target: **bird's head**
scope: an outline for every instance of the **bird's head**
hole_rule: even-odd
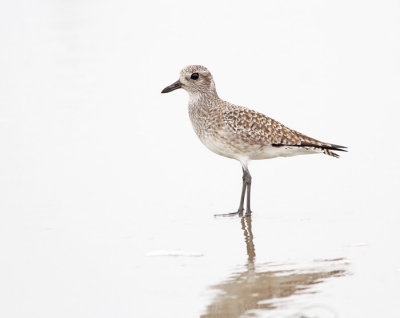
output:
[[[179,80],[170,85],[163,89],[161,93],[167,93],[177,89],[182,88],[188,92],[192,96],[207,94],[217,95],[214,81],[212,75],[206,67],[199,65],[189,65],[181,70]]]

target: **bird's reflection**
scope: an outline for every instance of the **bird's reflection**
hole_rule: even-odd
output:
[[[271,310],[277,307],[279,302],[292,295],[304,293],[312,293],[311,287],[322,282],[328,278],[341,276],[345,274],[344,268],[338,269],[329,265],[339,262],[344,259],[326,260],[321,261],[324,265],[319,264],[314,268],[302,269],[301,272],[297,270],[285,270],[266,264],[255,264],[256,251],[254,244],[252,229],[252,221],[251,216],[241,218],[241,227],[243,231],[247,252],[248,262],[237,272],[232,274],[229,279],[211,287],[218,291],[218,295],[206,309],[206,313],[200,317],[205,318],[240,317],[249,312],[255,310]]]
[[[249,217],[242,217],[241,220],[241,227],[243,231],[246,245],[248,260],[248,264],[250,264],[254,265],[255,257],[255,248],[253,239],[252,226],[252,221],[251,216],[247,216]]]

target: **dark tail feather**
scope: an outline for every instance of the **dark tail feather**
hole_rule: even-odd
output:
[[[340,156],[338,154],[334,152],[329,149],[324,149],[323,152],[324,154],[335,157],[335,158],[339,158]],[[341,151],[340,149],[339,151]]]
[[[330,144],[322,146],[321,146],[318,148],[323,149],[323,153],[336,158],[337,158],[341,157],[336,153],[333,151],[338,151],[347,152],[347,147],[334,144]]]
[[[299,145],[297,146],[302,147],[313,147],[322,149],[326,150],[330,150],[347,152],[347,147],[333,144],[329,144],[327,143],[323,145],[319,145],[310,143],[303,143],[303,142]]]
[[[272,144],[272,146],[277,147],[281,147],[285,146],[296,147],[303,148],[301,147],[308,148],[312,148],[322,150],[323,153],[336,158],[337,158],[341,157],[333,151],[337,151],[348,152],[347,147],[334,144],[332,144],[326,143],[322,145],[310,143],[300,142],[302,143],[297,145],[277,144]]]
[[[330,144],[330,148],[327,148],[327,149],[346,152],[348,151],[346,149],[349,147],[343,146],[342,146],[334,144]]]
[[[318,145],[310,143],[303,143],[303,142],[299,145],[296,146],[301,147],[307,147],[319,149],[323,150],[323,153],[336,158],[339,158],[340,156],[334,152],[332,151],[338,151],[347,152],[347,147],[334,144],[329,144],[327,143],[323,145]]]
[[[328,155],[332,156],[336,158],[339,158],[340,156],[331,150],[337,151],[348,152],[347,147],[333,144],[330,144],[330,147],[325,147],[324,149],[324,153]]]

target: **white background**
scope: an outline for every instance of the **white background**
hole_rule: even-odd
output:
[[[350,151],[338,160],[320,155],[252,162],[250,169],[253,176],[253,223],[257,257],[259,261],[297,262],[329,257],[345,257],[351,264],[351,274],[338,285],[326,287],[324,299],[343,317],[393,317],[399,314],[398,306],[400,277],[398,192],[400,184],[398,123],[400,98],[400,3],[395,1],[210,1],[1,1],[0,13],[0,317],[198,317],[211,301],[206,287],[226,278],[234,266],[244,263],[246,258],[241,229],[233,220],[213,220],[213,213],[232,212],[237,206],[241,183],[241,169],[238,163],[211,153],[196,139],[187,114],[187,95],[183,90],[162,96],[159,91],[178,79],[180,69],[189,64],[202,64],[212,71],[220,97],[236,104],[250,107],[314,138],[348,146]],[[205,256],[197,258],[146,258],[146,253],[159,249],[199,252]]]

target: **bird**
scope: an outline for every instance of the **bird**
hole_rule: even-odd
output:
[[[279,157],[289,157],[299,155],[322,153],[336,158],[340,157],[335,151],[347,152],[347,147],[320,141],[289,128],[277,121],[263,114],[242,106],[238,106],[223,100],[218,96],[213,76],[207,68],[201,65],[190,65],[183,68],[177,81],[163,89],[161,93],[168,93],[181,88],[189,94],[188,110],[190,119],[196,135],[207,148],[216,154],[239,161],[242,167],[242,187],[239,206],[237,211],[230,213],[219,214],[215,216],[250,216],[252,212],[251,207],[251,188],[252,178],[248,166],[251,160],[269,159]],[[244,202],[246,196],[246,209],[244,209]]]

